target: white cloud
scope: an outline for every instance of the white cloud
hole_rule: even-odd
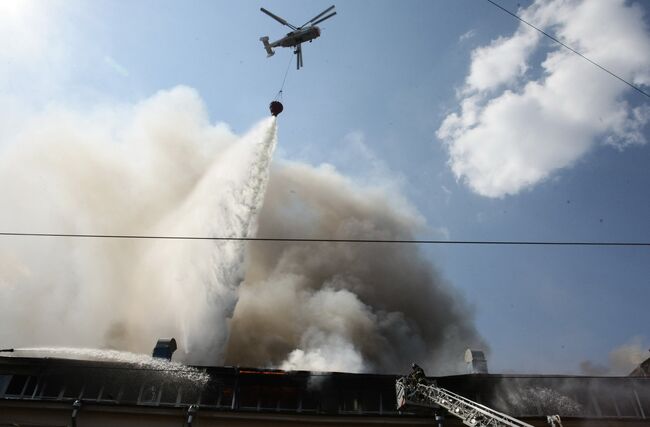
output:
[[[460,112],[449,114],[438,129],[437,136],[448,144],[449,163],[456,177],[468,184],[473,191],[486,197],[499,197],[517,193],[546,179],[558,170],[572,165],[599,142],[616,146],[621,149],[631,144],[644,144],[648,141],[643,132],[650,118],[650,107],[633,108],[622,97],[631,90],[626,85],[564,48],[554,45],[539,64],[532,62],[535,50],[540,48],[542,38],[537,32],[522,24],[512,36],[499,38],[473,51],[470,69],[460,96]],[[650,38],[643,19],[643,11],[638,4],[626,5],[624,0],[611,0],[604,2],[582,1],[538,0],[523,12],[525,19],[556,34],[558,38],[595,61],[637,84],[650,84]],[[540,78],[531,78],[529,71],[533,67],[541,67]]]
[[[469,75],[467,78],[468,90],[485,90],[494,88],[524,74],[528,67],[526,61],[539,39],[539,33],[525,26],[512,36],[508,38],[500,37],[487,46],[475,49],[472,53],[472,61]]]

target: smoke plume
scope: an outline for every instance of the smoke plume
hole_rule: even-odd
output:
[[[472,313],[466,303],[420,254],[416,246],[377,244],[242,242],[182,240],[34,238],[4,237],[0,241],[0,342],[6,346],[62,346],[107,348],[149,353],[158,337],[175,336],[179,341],[179,358],[189,363],[270,366],[292,369],[363,371],[404,371],[413,360],[438,373],[455,372],[465,346],[484,346],[473,325]],[[360,187],[330,167],[278,161],[269,169],[276,139],[274,118],[264,120],[240,137],[224,124],[211,124],[199,96],[191,89],[180,87],[156,95],[134,106],[104,107],[82,113],[53,108],[32,119],[26,127],[0,144],[0,193],[5,207],[0,212],[0,229],[6,231],[156,235],[359,238],[407,239],[425,224],[413,207],[391,189]]]
[[[251,248],[251,262],[235,313],[227,355],[228,362],[252,365],[268,364],[295,369],[401,372],[408,369],[411,362],[416,361],[438,373],[458,371],[464,349],[469,345],[484,346],[475,330],[470,311],[463,301],[420,254],[418,247],[405,245],[325,243],[281,243],[256,242]],[[384,189],[359,187],[329,167],[314,168],[303,164],[284,162],[273,168],[259,224],[259,235],[268,236],[386,239],[408,239],[424,224],[420,216],[398,195]]]
[[[275,140],[275,120],[270,117],[239,138],[224,125],[210,126],[203,105],[195,91],[181,87],[159,94],[131,108],[100,109],[86,115],[59,109],[49,111],[38,117],[8,145],[0,160],[0,190],[6,204],[0,215],[1,229],[14,231],[129,235],[216,236],[253,236],[256,231],[256,218],[262,201]],[[56,239],[4,238],[0,243],[0,283],[3,287],[1,340],[8,345],[48,345],[107,346],[149,353],[158,336],[178,336],[187,361],[195,363],[220,363],[223,359],[223,350],[228,338],[228,322],[237,300],[237,290],[245,273],[245,245],[236,241],[130,240],[100,239]]]

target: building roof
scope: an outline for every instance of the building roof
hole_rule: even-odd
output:
[[[260,413],[347,416],[409,417],[413,418],[430,417],[431,413],[398,413],[396,409],[395,388],[396,375],[293,371],[236,367],[192,367],[166,362],[145,366],[129,363],[48,358],[0,357],[0,401],[72,402],[77,400],[98,405],[128,405],[177,408],[200,404],[201,410]],[[650,420],[650,378],[624,377],[594,377],[473,374],[434,378],[439,386],[518,418],[539,417],[554,414],[578,418],[606,418]]]

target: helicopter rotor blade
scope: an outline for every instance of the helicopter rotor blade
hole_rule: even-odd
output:
[[[289,23],[284,19],[274,14],[262,7],[260,10],[283,25],[290,27],[291,29],[296,30],[297,28],[291,24]]]
[[[338,13],[334,12],[333,13],[322,18],[312,23],[312,25],[317,25],[317,24],[322,22],[332,17]]]
[[[322,12],[311,19],[301,26],[298,28],[301,28],[312,22],[316,20],[330,11],[335,8],[335,5],[332,5],[332,6],[328,8]]]

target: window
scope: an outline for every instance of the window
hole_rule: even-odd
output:
[[[608,393],[605,393],[597,396],[597,402],[603,416],[610,417],[614,417],[618,416],[617,410],[612,395]]]
[[[640,415],[636,406],[636,400],[632,390],[628,389],[620,389],[614,394],[616,403],[620,413],[620,416],[627,417],[637,417]]]
[[[359,404],[358,393],[356,390],[350,391],[352,390],[343,390],[341,393],[341,397],[340,408],[342,412],[359,412],[360,408]]]
[[[0,396],[1,396],[5,394],[5,390],[11,380],[12,376],[10,375],[0,375]]]
[[[363,389],[360,394],[361,408],[364,413],[368,413],[379,412],[380,406],[380,395],[378,390],[367,389]]]
[[[5,392],[6,395],[17,396],[21,396],[29,377],[25,375],[14,375],[9,382],[9,384]]]
[[[80,395],[83,388],[84,382],[83,378],[77,375],[70,375],[66,377],[65,390],[63,396],[64,398],[77,399]]]
[[[98,400],[105,401],[112,401],[114,402],[123,397],[120,396],[121,388],[119,383],[115,381],[106,381],[103,386],[98,396]]]
[[[41,394],[41,397],[45,399],[58,399],[63,391],[64,381],[64,377],[59,375],[50,375],[45,378]]]
[[[158,403],[161,390],[160,384],[148,382],[150,383],[145,383],[142,387],[139,399],[138,404],[152,404],[157,405]]]
[[[172,383],[165,383],[162,387],[162,391],[160,399],[160,404],[171,405],[176,405],[178,397],[179,391],[179,387]]]
[[[197,387],[188,386],[184,386],[181,391],[181,402],[185,404],[194,404],[199,403],[200,394],[201,390]]]

